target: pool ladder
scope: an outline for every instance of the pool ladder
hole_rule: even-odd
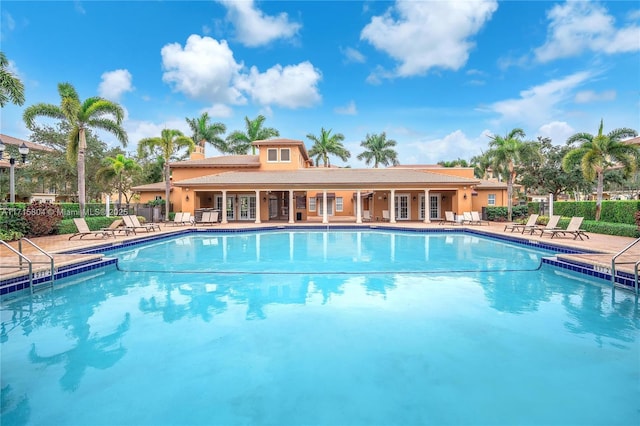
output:
[[[15,249],[3,240],[0,240],[0,243],[17,256],[18,260],[18,269],[28,269],[29,287],[32,295],[34,290],[33,283],[34,276],[33,267],[34,264],[46,264],[50,265],[50,280],[52,287],[55,279],[55,266],[53,256],[45,251],[40,247],[27,238],[23,238],[18,241],[18,250]],[[32,260],[23,253],[23,242],[26,243],[34,248],[49,259],[48,261],[40,261]],[[0,264],[0,267],[10,267],[14,269],[15,265],[4,265]]]
[[[620,265],[625,264],[630,264],[634,265],[634,286],[635,294],[638,295],[639,285],[639,276],[640,260],[634,261],[627,261],[625,262],[617,261],[618,257],[619,257],[640,242],[640,237],[612,257],[611,266],[611,274],[612,286],[615,286],[616,270],[616,264]]]

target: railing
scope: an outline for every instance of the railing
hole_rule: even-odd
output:
[[[638,238],[612,257],[611,277],[612,281],[612,286],[615,286],[616,270],[616,264],[635,264],[635,277],[634,286],[635,294],[638,294],[639,277],[638,270],[640,261],[620,262],[615,261],[623,254],[640,242],[640,238]]]
[[[54,260],[53,256],[48,253],[40,247],[27,238],[23,238],[18,241],[20,253],[22,253],[22,245],[23,241],[27,243],[49,259],[49,261],[37,262],[32,263],[40,263],[44,264],[48,263],[50,264],[51,284],[53,286],[55,278],[55,269]]]
[[[12,252],[18,256],[18,268],[23,270],[23,261],[28,264],[28,268],[29,286],[31,290],[31,293],[33,293],[33,288],[32,284],[33,278],[33,272],[32,261],[20,252],[16,250],[3,240],[0,240],[0,243],[7,248]],[[7,267],[14,268],[14,265],[4,264],[0,264],[0,267]]]

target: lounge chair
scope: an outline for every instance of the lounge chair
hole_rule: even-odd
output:
[[[445,219],[441,220],[438,224],[445,224],[458,225],[461,223],[456,220],[454,213],[452,212],[454,211],[445,211]]]
[[[534,227],[530,229],[530,234],[534,234],[540,232],[541,237],[546,233],[553,231],[559,231],[563,230],[557,226],[561,217],[560,215],[554,215],[549,218],[547,225]]]
[[[473,220],[472,217],[471,212],[463,212],[463,218],[461,223],[464,225],[465,224],[473,224]]]
[[[195,222],[195,218],[191,217],[191,213],[189,212],[184,212],[182,218],[182,224],[187,225],[196,223]]]
[[[369,210],[365,210],[364,212],[363,210],[363,215],[362,220],[365,221],[371,221],[371,214]]]
[[[202,213],[202,217],[199,221],[195,221],[194,225],[201,224],[214,224],[218,223],[219,212],[217,211],[206,211]]]
[[[124,223],[123,219],[117,219],[112,222],[110,226],[106,228],[102,228],[101,230],[111,232],[111,231],[116,232],[125,232],[125,235],[129,235],[132,231],[135,235],[135,231],[125,226],[123,226]]]
[[[383,210],[382,213],[382,220],[386,222],[388,222],[390,221],[390,217],[389,210]]]
[[[91,231],[84,218],[74,218],[73,220],[75,224],[78,231],[69,237],[69,240],[76,236],[80,237],[81,240],[84,236],[90,235],[97,236],[101,236],[101,238],[105,238],[111,236],[115,237],[115,232],[113,231],[103,230]]]
[[[580,240],[583,240],[583,236],[589,238],[589,237],[584,230],[580,229],[580,227],[584,218],[582,217],[572,217],[566,229],[556,229],[545,231],[541,234],[541,236],[545,233],[551,234],[551,239],[558,234],[562,234],[564,236],[567,234],[573,235],[574,239],[580,238]]]
[[[480,215],[478,211],[473,211],[471,212],[472,224],[480,225],[484,225],[483,224],[489,225],[489,222],[481,219]]]
[[[123,219],[127,227],[133,229],[134,231],[139,229],[148,232],[153,231],[157,228],[159,231],[159,225],[153,224],[149,224],[141,225],[136,215],[129,215],[127,216],[123,216]]]
[[[183,212],[177,212],[174,217],[174,220],[170,223],[174,226],[183,225]]]
[[[537,214],[531,214],[525,224],[520,224],[516,223],[510,224],[505,225],[504,231],[511,230],[510,232],[519,231],[523,234],[526,230],[531,232],[534,228],[540,228],[536,225],[537,219],[538,221],[539,215]]]

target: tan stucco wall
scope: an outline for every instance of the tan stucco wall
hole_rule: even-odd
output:
[[[304,168],[304,161],[298,146],[292,145],[291,146],[287,145],[282,147],[270,146],[263,146],[259,148],[260,170],[276,170],[280,171],[285,170],[296,170]],[[280,162],[280,149],[290,149],[290,162]],[[268,162],[268,149],[278,149],[278,162]]]

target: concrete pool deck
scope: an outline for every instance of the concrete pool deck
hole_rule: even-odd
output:
[[[611,257],[633,242],[634,238],[588,233],[590,238],[582,241],[569,236],[565,237],[559,236],[552,239],[548,236],[521,234],[517,232],[504,231],[505,222],[491,222],[487,225],[463,225],[457,226],[441,225],[436,222],[429,224],[421,222],[403,222],[392,224],[385,222],[368,222],[361,224],[355,224],[355,218],[333,218],[328,225],[312,221],[292,224],[281,222],[216,224],[212,226],[175,226],[171,223],[161,224],[159,232],[140,232],[128,235],[119,232],[115,238],[95,238],[91,236],[82,239],[76,238],[69,240],[70,234],[31,238],[30,240],[45,251],[53,255],[56,268],[89,262],[103,256],[99,254],[76,254],[68,252],[79,252],[114,243],[124,243],[161,235],[168,235],[192,229],[239,230],[258,230],[267,228],[284,227],[289,229],[302,228],[314,228],[323,229],[344,226],[367,229],[373,228],[398,229],[418,229],[451,230],[458,231],[466,229],[489,235],[501,236],[536,244],[541,242],[574,250],[584,250],[590,253],[576,254],[558,254],[556,258],[592,266],[605,270],[611,269]],[[5,246],[0,246],[0,281],[27,275],[27,271],[20,268],[17,255],[13,254]],[[634,273],[634,263],[640,260],[640,244],[638,244],[618,259],[621,263],[616,269],[630,274]],[[42,272],[50,270],[49,259],[28,245],[23,245],[23,254],[36,262],[33,267],[33,272]],[[18,242],[10,242],[11,246],[18,250]]]

